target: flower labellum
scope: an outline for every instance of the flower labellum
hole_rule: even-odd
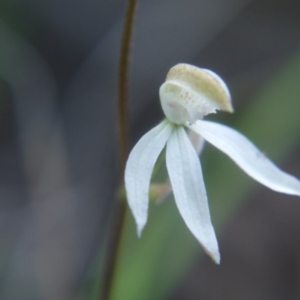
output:
[[[165,82],[160,88],[159,92],[162,108],[167,118],[143,136],[130,153],[125,170],[125,185],[128,203],[135,219],[139,237],[147,221],[150,180],[156,160],[163,149],[166,145],[166,164],[176,204],[181,215],[187,226],[206,252],[216,263],[220,264],[220,256],[215,232],[211,222],[207,196],[202,173],[200,161],[198,155],[189,138],[186,129],[198,134],[200,139],[204,139],[226,154],[241,168],[254,179],[275,191],[300,196],[300,180],[282,171],[257,149],[255,145],[240,133],[226,126],[216,123],[202,120],[205,115],[221,110],[233,113],[230,94],[226,85],[220,77],[211,71],[186,64],[179,64],[170,69]]]
[[[166,81],[160,88],[160,97],[163,110],[169,120],[177,124],[185,125],[187,121],[192,124],[199,119],[201,119],[207,114],[216,112],[216,110],[222,110],[230,112],[233,112],[230,95],[226,85],[219,76],[208,70],[199,68],[186,64],[179,64],[172,68],[167,75]]]

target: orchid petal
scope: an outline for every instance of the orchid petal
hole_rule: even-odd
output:
[[[200,155],[203,150],[205,143],[205,139],[194,131],[192,130],[188,130],[188,135],[189,139],[193,146],[198,156]]]
[[[296,178],[282,171],[261,152],[257,149],[255,145],[240,133],[226,126],[211,122],[201,120],[192,125],[186,125],[190,128],[205,138],[210,143],[225,153],[251,177],[273,190],[287,194],[300,195],[300,181]]]
[[[149,196],[149,189],[151,176],[156,160],[164,147],[173,129],[172,125],[167,121],[163,121],[147,133],[140,139],[131,152],[127,161],[125,172],[125,185],[128,203],[133,214],[137,225],[138,236],[140,236],[143,229],[147,221]]]
[[[214,230],[211,222],[206,192],[201,169],[200,162],[194,148],[189,140],[183,127],[177,127],[170,137],[167,143],[166,159],[167,167],[173,190],[175,200],[180,213],[189,229],[200,243],[204,249],[212,258],[216,263],[220,263],[220,256],[217,242]]]

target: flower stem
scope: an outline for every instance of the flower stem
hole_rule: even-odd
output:
[[[127,8],[124,26],[121,48],[121,52],[119,66],[118,89],[118,115],[119,137],[120,156],[121,164],[121,183],[123,183],[123,175],[125,168],[126,161],[128,156],[128,112],[127,114],[128,106],[128,78],[130,59],[130,50],[132,34],[134,22],[134,17],[136,8],[137,0],[128,0]]]
[[[124,173],[126,162],[128,155],[128,78],[130,59],[130,50],[137,0],[128,0],[126,14],[124,23],[119,66],[118,87],[118,136],[120,164],[120,175],[119,182],[122,187],[124,183]],[[117,265],[118,251],[122,234],[127,206],[125,201],[120,195],[116,204],[113,221],[114,223],[111,232],[111,237],[108,245],[105,269],[104,272],[104,282],[103,291],[101,299],[106,300],[111,298],[113,282]]]

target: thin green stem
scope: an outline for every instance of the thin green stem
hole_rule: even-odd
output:
[[[135,12],[136,10],[137,0],[128,0],[121,46],[120,52],[121,51],[119,66],[118,89],[118,133],[120,164],[120,175],[119,182],[121,186],[124,184],[124,172],[128,153],[128,85],[130,57],[130,52]],[[108,247],[105,270],[104,271],[104,283],[102,297],[105,300],[110,299],[117,265],[118,252],[122,234],[127,206],[125,201],[119,196],[115,207],[114,222]]]

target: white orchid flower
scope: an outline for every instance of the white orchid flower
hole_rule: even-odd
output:
[[[130,153],[125,170],[125,185],[128,203],[136,222],[139,237],[147,221],[150,179],[156,160],[166,145],[166,164],[176,203],[180,213],[187,226],[208,254],[217,264],[221,261],[215,232],[211,222],[206,191],[199,158],[186,133],[186,129],[194,131],[207,141],[225,153],[251,177],[273,190],[288,194],[300,196],[300,183],[298,179],[280,170],[244,136],[229,127],[201,119],[206,115],[221,110],[233,112],[230,95],[227,87],[220,77],[208,70],[202,69],[186,64],[179,64],[170,69],[165,82],[160,88],[160,100],[166,119],[143,136]]]

